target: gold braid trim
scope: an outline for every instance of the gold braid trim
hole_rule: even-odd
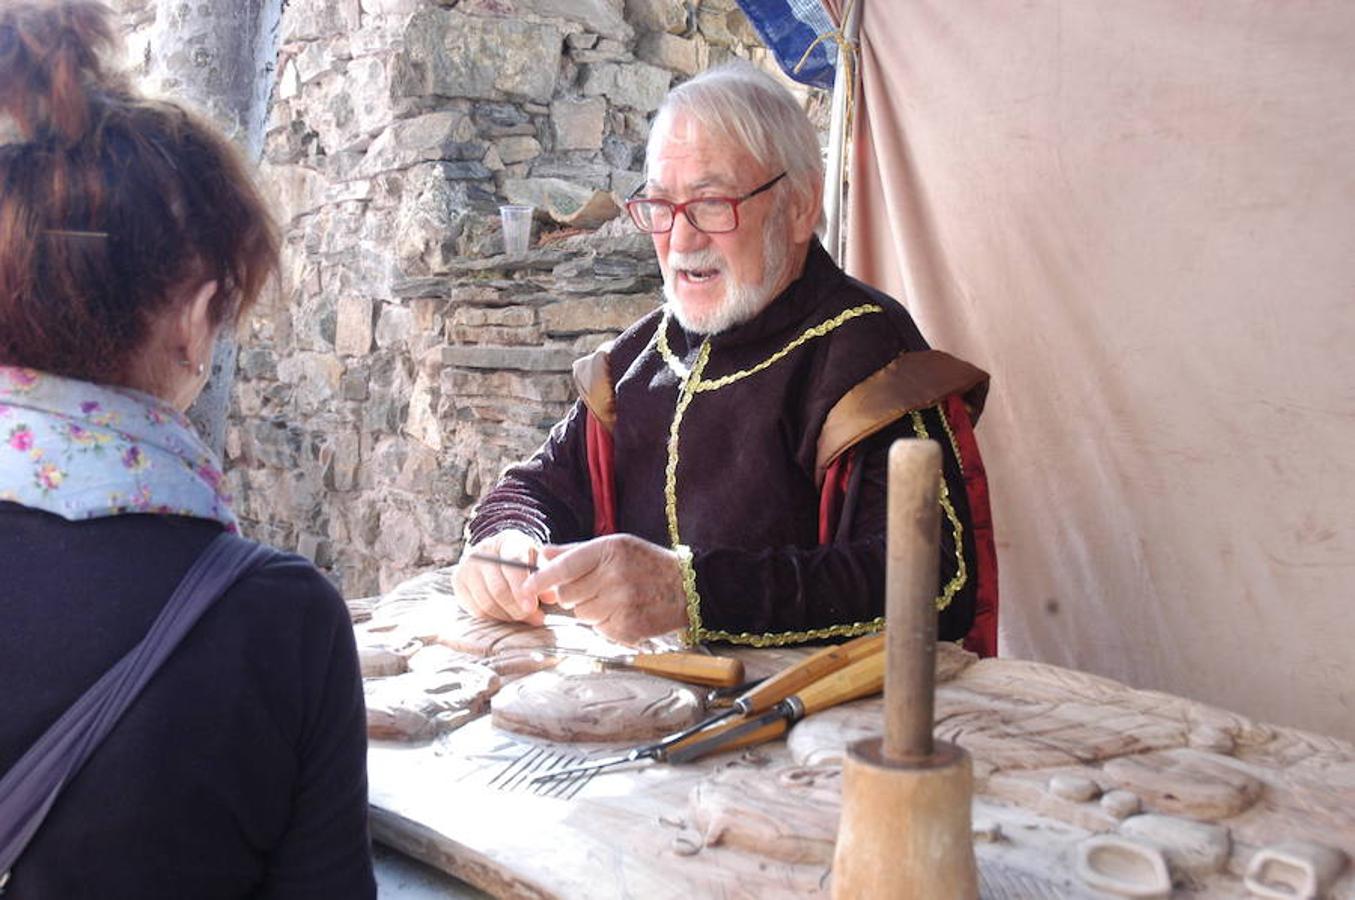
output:
[[[707,640],[762,647],[778,646],[830,638],[842,638],[877,632],[884,628],[884,618],[803,631],[760,634],[706,630],[701,627],[700,602],[691,550],[681,540],[678,525],[676,488],[680,425],[695,394],[719,389],[764,370],[782,359],[809,340],[826,335],[854,318],[884,311],[879,305],[868,304],[849,309],[818,325],[808,329],[781,349],[754,367],[712,380],[703,380],[702,375],[710,357],[709,338],[701,346],[693,366],[689,370],[673,353],[665,337],[670,317],[666,311],[659,325],[654,342],[662,358],[682,382],[670,429],[664,491],[666,516],[670,542],[679,558],[687,604],[688,626],[685,638],[692,646]]]
[[[952,528],[957,566],[956,574],[945,586],[936,601],[937,610],[941,611],[947,608],[955,596],[967,581],[967,566],[963,551],[963,531],[949,494],[948,486],[943,477],[939,486],[939,501]],[[929,433],[920,411],[912,411],[910,415],[915,433],[918,438],[929,439]],[[945,424],[945,416],[940,406],[934,407]],[[951,435],[952,449],[958,455]]]
[[[828,638],[851,637],[881,631],[885,626],[885,619],[880,617],[869,621],[832,626],[800,632],[787,632],[762,634],[742,633],[737,634],[723,631],[701,630],[697,636],[706,641],[716,641],[760,647],[778,646]]]
[[[690,389],[695,393],[717,390],[738,381],[767,369],[810,340],[826,335],[852,319],[865,315],[884,312],[883,308],[874,304],[867,304],[849,309],[826,321],[805,331],[781,349],[753,367],[711,380],[701,380],[699,374]],[[656,342],[661,355],[672,371],[681,379],[686,380],[691,373],[672,351],[665,336],[670,315],[666,311],[660,324]]]
[[[676,479],[679,456],[679,436],[681,422],[694,395],[693,387],[708,361],[711,352],[708,339],[701,346],[693,368],[684,378],[680,389],[668,440],[664,491],[666,516],[670,542],[679,559],[682,570],[688,617],[687,639],[692,646],[700,642],[700,598],[697,591],[695,571],[691,561],[691,550],[681,542],[678,526],[676,490]],[[661,324],[661,332],[666,323],[666,318]]]
[[[701,636],[700,615],[700,598],[696,585],[696,574],[692,561],[692,551],[685,545],[678,544],[674,548],[677,555],[682,576],[688,620],[688,626],[683,637],[687,646],[695,646],[700,643]]]

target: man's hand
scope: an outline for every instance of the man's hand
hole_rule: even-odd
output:
[[[476,617],[541,625],[545,617],[533,593],[522,592],[522,586],[529,574],[528,570],[472,558],[472,554],[481,553],[537,565],[540,546],[532,537],[512,530],[498,533],[464,550],[461,560],[451,571],[455,595],[462,608]]]
[[[549,596],[547,601],[572,610],[576,619],[592,625],[606,637],[629,645],[688,625],[681,567],[676,553],[632,535],[614,534],[571,545],[542,547],[537,560],[549,560],[521,584],[519,597]]]

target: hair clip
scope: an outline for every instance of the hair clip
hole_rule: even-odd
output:
[[[47,235],[55,236],[79,238],[92,238],[105,239],[109,237],[109,233],[102,231],[86,231],[76,230],[46,229],[42,232]]]

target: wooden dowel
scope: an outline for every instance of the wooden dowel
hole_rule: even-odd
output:
[[[936,442],[928,440],[898,440],[889,451],[886,599],[885,725],[882,752],[885,762],[908,763],[928,759],[933,753],[934,682],[937,626],[936,598],[938,587],[939,541],[938,493],[941,474],[941,449]]]

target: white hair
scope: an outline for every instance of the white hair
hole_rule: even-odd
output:
[[[666,139],[673,121],[679,114],[709,134],[727,139],[746,149],[753,158],[773,172],[786,171],[790,188],[806,199],[812,199],[823,180],[823,166],[817,133],[805,112],[790,92],[770,75],[743,61],[736,61],[707,70],[673,89],[664,100],[655,118],[648,142],[647,155],[652,156],[661,142]]]

